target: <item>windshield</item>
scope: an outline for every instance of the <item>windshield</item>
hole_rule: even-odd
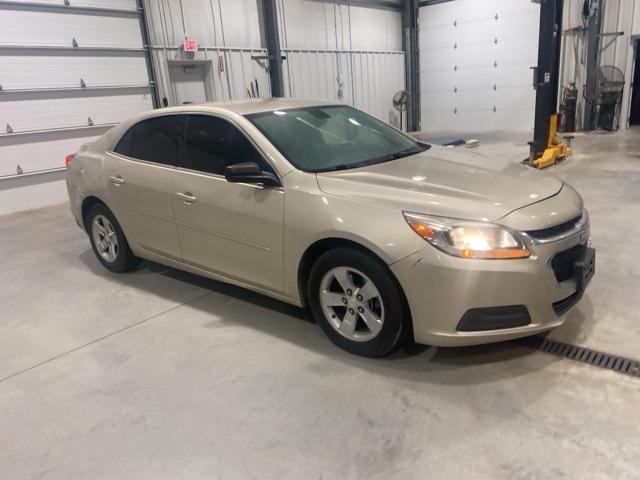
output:
[[[349,106],[336,105],[334,106],[317,106],[252,114],[246,116],[283,154],[295,167],[308,172],[318,172],[353,168],[396,159],[426,150],[428,147],[386,125],[373,117]]]

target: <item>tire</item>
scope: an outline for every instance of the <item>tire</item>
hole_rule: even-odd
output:
[[[308,298],[313,315],[327,336],[339,347],[353,354],[368,357],[381,357],[389,354],[398,348],[407,338],[410,331],[410,323],[409,312],[404,295],[389,269],[377,259],[363,252],[349,248],[339,248],[329,251],[320,256],[311,269],[308,284]]]
[[[133,254],[122,230],[113,213],[103,204],[96,204],[89,211],[85,220],[85,225],[94,253],[103,266],[107,269],[115,273],[122,273],[134,270],[141,260]]]

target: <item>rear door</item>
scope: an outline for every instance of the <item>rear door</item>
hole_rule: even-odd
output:
[[[187,132],[184,153],[176,173],[174,207],[179,238],[182,248],[182,256],[185,263],[265,288],[281,292],[283,284],[283,229],[284,191],[280,188],[271,188],[254,185],[227,182],[224,176],[226,165],[243,162],[257,162],[266,170],[275,173],[245,134],[228,120],[216,116],[191,114],[187,120]]]
[[[175,194],[174,177],[183,134],[184,117],[179,115],[169,115],[145,120],[133,126],[122,138],[114,150],[106,155],[103,167],[106,179],[109,202],[129,241],[151,252],[178,259],[180,258],[180,250],[173,212],[173,198]]]

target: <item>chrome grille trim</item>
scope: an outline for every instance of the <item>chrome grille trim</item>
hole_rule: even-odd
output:
[[[536,230],[519,232],[534,245],[543,245],[563,240],[577,235],[586,237],[580,239],[580,243],[586,243],[589,239],[589,217],[587,211],[583,210],[582,215],[571,220],[552,227]],[[557,228],[566,225],[566,228]]]

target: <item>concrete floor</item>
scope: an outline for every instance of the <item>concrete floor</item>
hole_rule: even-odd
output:
[[[461,349],[409,348],[381,361],[350,356],[334,347],[303,311],[253,293],[148,263],[132,274],[116,275],[105,271],[94,258],[85,235],[75,225],[65,205],[0,217],[0,479],[341,479],[506,478],[529,479],[640,478],[640,380],[533,351],[513,343]],[[588,292],[565,325],[552,333],[553,337],[636,358],[640,357],[638,222],[640,215],[640,131],[577,138],[575,156],[549,171],[569,180],[581,191],[592,214],[594,244],[598,249],[598,272]],[[480,148],[488,155],[515,155],[507,140]]]

